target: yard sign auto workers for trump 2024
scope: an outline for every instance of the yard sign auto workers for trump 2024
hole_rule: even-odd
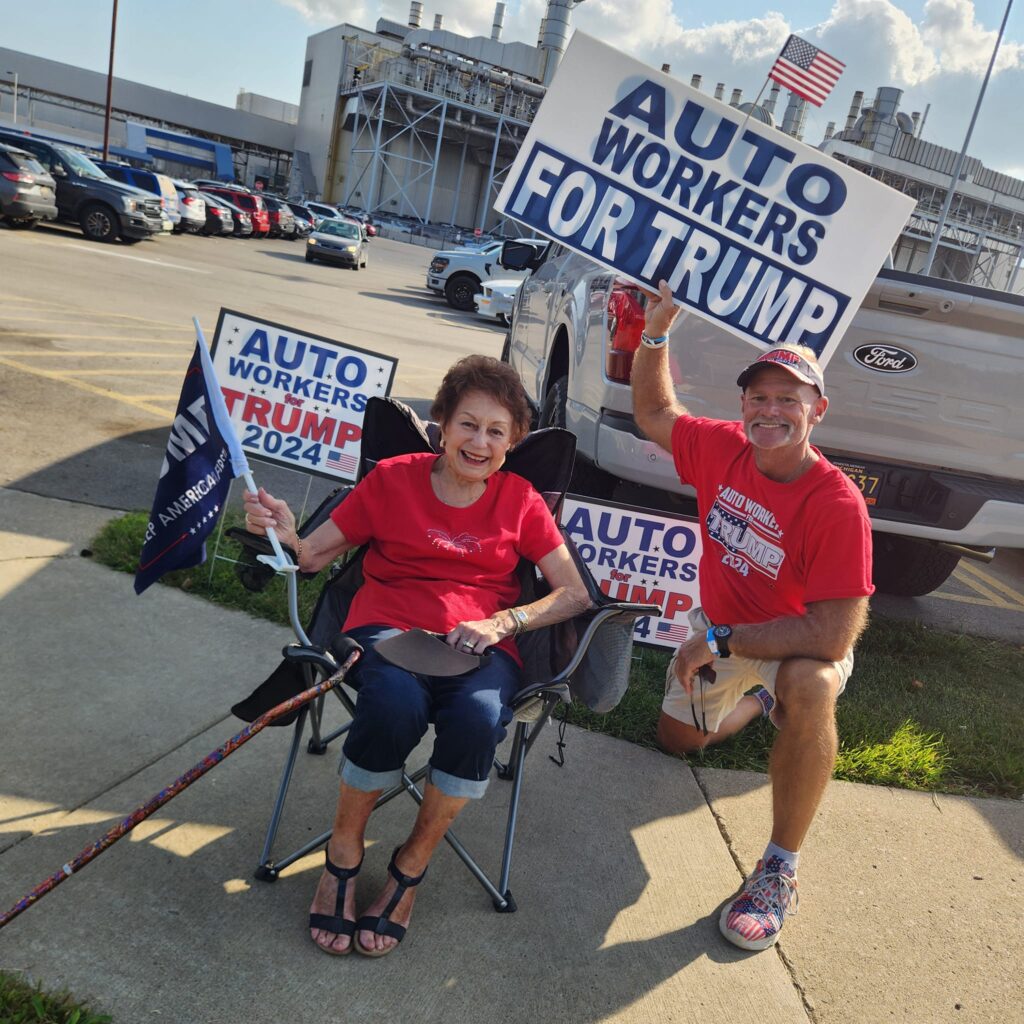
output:
[[[295,469],[349,481],[356,477],[365,405],[369,396],[388,396],[398,363],[395,359],[226,310],[221,310],[213,347],[213,359],[232,424],[236,427],[244,449],[259,457]]]
[[[651,289],[665,278],[682,307],[704,317],[761,349],[788,342],[808,345],[826,364],[914,206],[914,200],[763,124],[576,31],[495,205],[502,213]]]

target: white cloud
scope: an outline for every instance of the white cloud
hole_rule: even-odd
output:
[[[707,92],[718,82],[744,89],[744,98],[752,100],[789,32],[796,32],[845,62],[846,69],[835,92],[822,110],[809,109],[806,141],[818,142],[829,119],[843,125],[853,91],[862,89],[869,104],[879,85],[904,89],[903,109],[922,111],[931,103],[925,138],[958,150],[994,43],[998,24],[981,25],[973,0],[927,0],[919,26],[892,0],[837,0],[826,18],[817,25],[793,25],[785,15],[773,10],[744,19],[687,26],[690,8],[679,0],[586,0],[572,14],[572,25],[656,67],[669,62],[675,75],[686,81],[694,73],[702,74]],[[971,154],[1007,174],[1024,166],[1024,134],[1005,130],[1024,93],[1024,45],[1004,37],[987,99],[971,145]],[[371,29],[381,16],[405,23],[410,9],[406,0],[278,0],[302,13],[317,29],[346,20]],[[495,4],[489,0],[424,0],[423,28],[432,28],[435,13],[443,13],[445,29],[467,35],[490,35]],[[546,0],[508,0],[502,41],[535,43]]]

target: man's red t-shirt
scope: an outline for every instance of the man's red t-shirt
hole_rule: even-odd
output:
[[[711,622],[723,624],[754,623],[805,613],[807,602],[867,596],[874,591],[871,581],[871,526],[862,495],[846,475],[822,457],[796,481],[784,484],[769,479],[756,468],[753,449],[740,423],[681,415],[672,429],[672,447],[676,469],[682,482],[692,484],[697,492],[703,550],[699,571],[701,605]]]
[[[536,563],[564,543],[555,522],[541,496],[525,479],[509,472],[497,472],[487,480],[485,493],[472,505],[461,509],[443,504],[434,493],[429,477],[438,456],[430,454],[414,454],[382,460],[332,512],[331,518],[351,544],[369,544],[363,563],[364,584],[357,592],[343,628],[375,624],[447,633],[461,621],[481,620],[516,604],[520,591],[515,571],[521,556]],[[514,642],[508,637],[497,645],[518,659]]]

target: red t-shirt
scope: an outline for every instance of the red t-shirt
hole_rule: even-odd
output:
[[[805,613],[807,602],[867,596],[874,591],[871,581],[871,525],[861,493],[845,474],[822,457],[796,481],[784,484],[769,479],[756,468],[753,449],[740,423],[681,415],[673,427],[672,446],[676,469],[682,482],[692,484],[697,492],[703,550],[699,571],[701,604],[710,621],[723,624],[754,623]]]
[[[375,624],[447,633],[461,621],[485,619],[516,604],[521,589],[514,573],[521,556],[536,563],[564,543],[555,522],[541,496],[526,480],[511,472],[497,472],[487,480],[485,493],[470,506],[456,509],[438,500],[429,480],[437,455],[413,454],[382,460],[330,515],[347,540],[357,545],[369,544],[363,563],[364,585],[357,591],[343,628]],[[519,660],[514,642],[508,637],[497,645]]]

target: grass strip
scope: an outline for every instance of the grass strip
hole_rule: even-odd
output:
[[[108,1015],[94,1012],[78,1002],[67,992],[45,993],[39,986],[28,983],[19,974],[0,970],[0,1024],[111,1024],[112,1018]]]
[[[947,793],[1021,797],[1024,785],[1024,646],[936,631],[919,624],[874,618],[857,648],[855,670],[837,709],[840,750],[834,777],[851,781]],[[637,649],[630,686],[620,705],[608,715],[595,715],[576,705],[571,711],[574,724],[652,748],[669,654],[659,649]],[[264,591],[255,594],[243,587],[232,564],[220,559],[200,567],[169,574],[161,582],[287,626],[287,604],[283,578],[273,579]],[[691,760],[704,766],[766,771],[775,729],[762,719],[723,744],[691,756]],[[108,522],[92,544],[96,559],[115,569],[134,574],[148,517],[145,513],[132,513]],[[319,593],[327,571],[300,587],[300,610],[306,622]],[[220,554],[236,558],[239,547],[225,537]]]

